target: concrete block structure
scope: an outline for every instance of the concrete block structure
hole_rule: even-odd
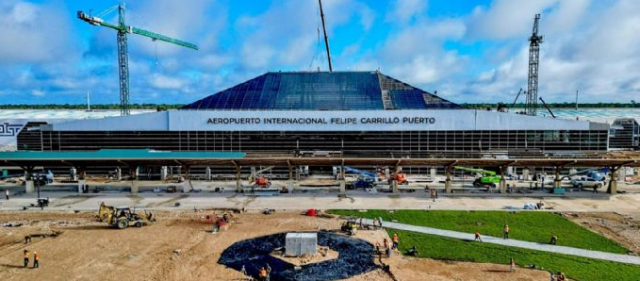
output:
[[[296,257],[304,255],[315,255],[317,251],[317,244],[318,240],[317,237],[317,233],[288,233],[285,238],[285,255],[288,256],[296,256]]]

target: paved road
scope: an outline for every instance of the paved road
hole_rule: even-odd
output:
[[[634,256],[595,251],[562,246],[551,245],[510,239],[505,239],[482,235],[483,243],[488,243],[521,248],[540,251],[556,253],[610,261],[629,264],[640,265],[640,257]],[[387,228],[409,231],[446,237],[464,240],[474,240],[474,234],[419,226],[389,222],[384,221],[383,226]],[[372,224],[372,220],[365,219],[362,223]]]
[[[266,208],[281,210],[305,210],[310,208],[323,209],[376,209],[459,210],[504,210],[511,207],[521,208],[527,203],[536,203],[541,199],[545,199],[545,206],[553,208],[546,211],[577,212],[599,212],[640,213],[640,194],[614,196],[610,198],[595,197],[591,198],[576,198],[520,197],[521,196],[475,198],[471,197],[442,197],[435,202],[422,195],[411,193],[404,193],[399,196],[384,194],[373,195],[357,191],[350,191],[347,198],[339,198],[337,192],[315,192],[288,194],[272,197],[263,197],[247,196],[233,192],[215,193],[206,192],[196,193],[156,193],[146,192],[138,194],[122,193],[105,193],[79,195],[71,192],[43,192],[41,197],[50,197],[52,201],[47,210],[96,210],[101,202],[114,206],[134,206],[151,210],[207,208],[245,208],[249,210],[260,210]],[[0,197],[0,211],[19,210],[36,203],[35,194],[23,195],[13,197],[8,201]],[[174,206],[179,203],[179,207]]]

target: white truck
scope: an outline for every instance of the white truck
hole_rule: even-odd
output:
[[[571,183],[573,187],[582,189],[583,188],[600,188],[604,186],[605,185],[604,181],[595,179],[590,177],[582,177],[580,178],[571,180]]]

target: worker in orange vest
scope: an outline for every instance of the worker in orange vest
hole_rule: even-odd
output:
[[[392,249],[398,249],[399,243],[399,238],[397,234],[394,234],[394,235],[392,239],[393,239],[393,244]]]
[[[24,250],[23,253],[24,267],[27,267],[29,263],[29,252],[28,250]]]
[[[267,272],[265,268],[263,266],[259,271],[259,277],[261,281],[266,281],[267,279]]]
[[[33,268],[38,268],[39,266],[39,255],[35,250],[34,253],[34,261]]]

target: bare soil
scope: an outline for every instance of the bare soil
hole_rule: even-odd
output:
[[[341,221],[334,218],[307,217],[291,212],[266,215],[256,213],[236,214],[231,224],[219,233],[210,234],[211,224],[204,219],[206,215],[213,215],[214,211],[156,213],[158,221],[150,226],[117,230],[95,221],[92,213],[60,212],[56,213],[34,212],[0,212],[0,224],[8,222],[23,222],[21,227],[0,227],[0,280],[96,280],[100,281],[145,280],[241,280],[241,273],[217,263],[220,254],[234,242],[269,234],[290,231],[314,231],[326,229],[339,229]],[[508,272],[508,267],[503,265],[450,262],[403,257],[396,252],[389,258],[383,258],[382,262],[389,265],[392,273],[397,280],[409,281],[436,280],[480,280],[485,281],[548,280],[549,274],[543,271],[520,269],[513,273]],[[40,253],[40,269],[22,268],[22,252],[25,248]],[[380,269],[347,280],[354,281],[372,281],[393,280],[389,274]],[[385,231],[359,231],[356,237],[374,243],[388,237]],[[24,235],[49,234],[62,231],[57,237],[36,237],[30,244],[24,244]]]
[[[640,214],[630,214],[624,215],[616,213],[606,212],[600,213],[565,213],[564,216],[576,223],[594,232],[613,240],[626,247],[635,255],[640,255]]]

